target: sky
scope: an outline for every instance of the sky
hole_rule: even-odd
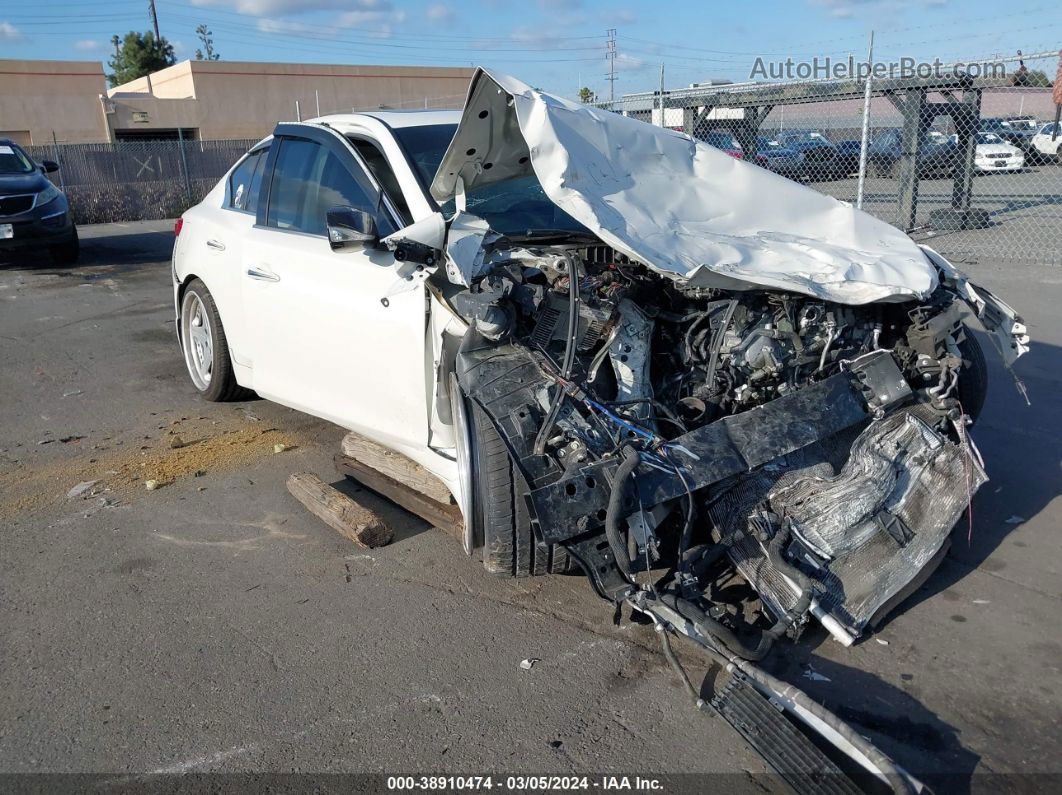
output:
[[[869,31],[875,31],[875,60],[964,61],[1023,52],[1057,52],[1062,40],[1062,3],[1037,0],[761,0],[757,2],[689,0],[647,3],[625,0],[155,0],[161,34],[174,45],[178,60],[193,58],[199,45],[194,29],[204,22],[213,33],[214,47],[224,60],[459,66],[480,65],[516,76],[539,88],[570,97],[585,85],[602,98],[658,88],[662,63],[668,89],[713,79],[749,80],[758,57],[766,62],[793,59],[865,57]],[[0,5],[0,58],[108,60],[112,35],[151,29],[147,0],[1,0]],[[609,86],[608,30],[615,30],[615,81]],[[1028,63],[1053,75],[1058,61],[1053,58]]]

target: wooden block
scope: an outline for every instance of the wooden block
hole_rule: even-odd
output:
[[[402,483],[435,501],[444,505],[455,504],[451,494],[444,483],[417,463],[397,453],[353,433],[348,433],[343,439],[341,447],[343,455],[356,460],[395,481]]]
[[[290,476],[287,482],[288,491],[312,513],[342,535],[359,546],[373,548],[389,544],[393,539],[393,532],[379,516],[329,485],[312,473],[295,473]]]
[[[459,539],[463,539],[464,525],[460,510],[456,505],[440,503],[405,483],[400,482],[352,457],[340,454],[334,457],[336,467],[339,472],[360,482],[369,488],[383,495],[412,513]]]

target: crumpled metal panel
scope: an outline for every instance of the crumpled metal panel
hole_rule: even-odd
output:
[[[773,569],[756,540],[745,532],[745,518],[754,507],[767,501],[774,512],[794,519],[794,529],[811,547],[828,546],[833,556],[824,570],[803,569],[819,584],[818,602],[828,615],[858,637],[871,619],[933,559],[975,493],[988,478],[972,451],[942,438],[919,417],[920,407],[911,407],[869,425],[855,442],[846,461],[833,476],[828,461],[848,447],[848,439],[840,438],[832,451],[827,444],[794,456],[787,467],[761,469],[714,504],[710,513],[731,545],[730,558],[774,614],[781,615],[795,603],[795,594],[785,577]],[[873,514],[882,508],[901,520],[912,535],[902,544],[874,522]],[[880,475],[877,461],[888,462],[895,472],[884,488],[872,481]],[[875,499],[852,504],[861,484]]]
[[[460,125],[434,179],[430,192],[441,201],[451,198],[462,179],[466,190],[534,173],[551,200],[618,251],[664,274],[697,285],[732,289],[775,288],[849,304],[926,298],[937,287],[937,271],[905,233],[851,206],[671,130],[540,92],[515,78],[476,71]]]

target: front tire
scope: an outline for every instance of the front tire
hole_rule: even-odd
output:
[[[987,364],[983,350],[977,340],[969,329],[965,329],[965,339],[957,345],[963,360],[963,365],[959,374],[958,397],[966,414],[975,422],[981,413],[986,399],[988,386],[988,373]]]
[[[72,228],[70,239],[61,244],[54,246],[50,248],[50,254],[55,264],[62,266],[71,266],[75,264],[79,256],[79,238],[76,227]]]
[[[574,561],[563,546],[545,543],[534,536],[524,498],[527,486],[521,473],[513,461],[508,448],[490,419],[482,409],[469,399],[465,404],[470,420],[470,427],[473,491],[468,521],[475,522],[472,537],[483,540],[483,564],[489,573],[502,577],[522,577],[569,572],[575,568]]]
[[[189,283],[182,297],[180,318],[181,342],[186,365],[193,385],[202,397],[211,402],[222,402],[246,398],[251,393],[237,384],[222,322],[212,295],[201,280],[196,278]]]

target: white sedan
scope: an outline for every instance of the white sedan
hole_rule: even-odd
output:
[[[618,609],[624,603],[757,675],[753,662],[812,617],[846,645],[879,621],[916,577],[941,561],[956,520],[986,477],[966,431],[984,403],[987,371],[980,347],[964,323],[968,308],[1009,365],[1029,348],[1025,328],[1016,312],[901,231],[851,206],[676,132],[540,92],[515,79],[476,71],[464,112],[368,112],[281,124],[177,223],[173,280],[179,337],[192,384],[208,400],[233,399],[254,390],[261,396],[333,421],[415,460],[448,485],[464,515],[465,545],[493,574],[519,576],[581,568],[596,592]],[[848,740],[845,753],[884,777],[900,771],[836,718],[814,712]],[[712,583],[735,574],[745,578],[761,599],[755,615],[733,595],[718,595]]]
[[[1009,171],[1021,171],[1025,165],[1025,156],[1021,149],[1009,143],[994,133],[978,132],[976,136],[976,141],[974,165],[976,170],[980,172]]]
[[[1042,158],[1059,162],[1062,158],[1062,124],[1050,123],[1043,126],[1032,139],[1032,147]]]
[[[780,577],[756,585],[779,622],[774,637],[810,611],[839,637],[851,641],[938,550],[983,474],[966,454],[956,423],[977,415],[984,400],[986,371],[980,348],[964,326],[960,303],[972,307],[1009,363],[1027,349],[1023,325],[1012,310],[894,227],[827,196],[677,133],[536,91],[518,81],[477,72],[465,110],[347,114],[279,125],[178,221],[172,273],[179,335],[192,384],[208,400],[235,399],[250,392],[337,423],[415,460],[448,485],[465,517],[465,548],[495,574],[520,576],[581,567],[598,593],[614,601],[630,598],[638,571],[673,567],[686,594],[708,570],[698,556],[724,542],[690,517],[774,488],[762,478],[788,477],[788,493],[772,497],[777,515],[805,512],[800,554],[818,556],[830,607],[811,604],[811,585],[785,561],[789,529],[761,516],[754,532],[778,538],[776,549],[747,548],[731,563],[751,578],[751,564],[780,567]],[[837,488],[799,493],[798,485],[832,467],[820,440],[864,425],[871,416],[880,420],[842,443],[868,467],[880,459],[898,479],[854,471]],[[717,531],[741,546],[752,505],[734,503]],[[877,526],[898,537],[891,550],[865,572],[859,550],[879,537]],[[859,603],[846,603],[845,576],[862,577]],[[904,514],[873,520],[887,506],[905,505]],[[773,584],[799,582],[800,600]],[[861,514],[841,510],[858,492]],[[808,446],[807,458],[785,457]],[[833,518],[813,523],[809,511]]]

